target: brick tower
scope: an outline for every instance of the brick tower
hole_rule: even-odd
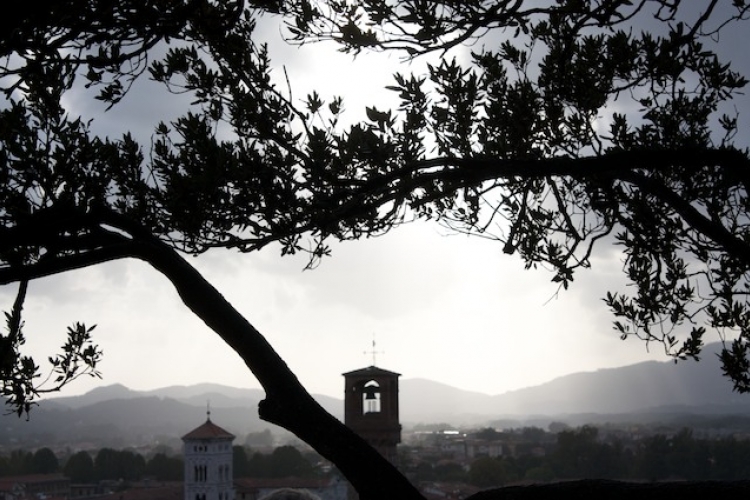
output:
[[[393,463],[396,459],[396,448],[401,439],[401,426],[399,420],[398,379],[400,374],[379,368],[374,365],[369,367],[349,372],[343,374],[345,381],[345,398],[344,421],[346,425],[362,437],[385,457]]]

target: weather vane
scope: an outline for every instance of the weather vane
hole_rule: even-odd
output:
[[[364,355],[371,354],[372,356],[372,366],[376,366],[376,356],[378,353],[382,354],[385,352],[381,351],[377,351],[376,348],[375,334],[373,334],[372,346],[372,350],[370,351],[364,351]]]

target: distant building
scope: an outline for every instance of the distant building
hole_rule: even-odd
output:
[[[397,456],[397,446],[401,441],[401,426],[399,420],[398,378],[400,374],[379,368],[374,365],[366,368],[344,373],[345,382],[344,421],[346,425],[362,437],[390,461],[395,463]]]
[[[234,500],[233,473],[232,467],[233,461],[233,452],[232,447],[235,436],[210,421],[210,412],[208,412],[206,422],[182,437],[184,445],[184,500]]]
[[[477,457],[485,456],[493,458],[499,457],[503,455],[503,444],[497,441],[479,440],[467,440],[465,443],[465,456],[470,459],[479,458]]]
[[[142,483],[133,484],[126,490],[115,493],[111,492],[99,497],[100,500],[179,500],[183,497],[183,485],[179,483],[157,483],[149,484],[147,481]]]
[[[58,498],[65,499],[69,497],[70,493],[70,480],[62,474],[34,474],[20,476],[0,477],[0,500],[52,499]]]
[[[236,500],[257,500],[261,499],[277,490],[289,488],[296,490],[306,490],[322,500],[347,500],[348,486],[346,482],[339,477],[327,478],[302,478],[289,477],[285,478],[244,478],[235,480],[236,494]]]

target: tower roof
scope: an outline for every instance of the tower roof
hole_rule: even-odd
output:
[[[343,374],[344,377],[351,376],[374,376],[378,375],[395,376],[401,376],[401,374],[383,369],[375,366],[370,366],[368,367],[344,373]]]
[[[203,439],[234,439],[235,436],[212,422],[208,417],[206,422],[188,433],[182,437],[182,440]]]

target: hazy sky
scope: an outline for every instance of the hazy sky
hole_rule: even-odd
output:
[[[436,225],[419,223],[376,239],[335,245],[333,255],[314,271],[303,271],[304,257],[280,257],[275,248],[246,256],[221,250],[190,260],[264,334],[311,392],[341,397],[344,383],[340,373],[371,364],[372,336],[377,340],[378,365],[401,373],[404,378],[427,378],[465,389],[494,394],[540,383],[567,373],[628,364],[644,360],[665,360],[660,344],[647,349],[639,340],[621,341],[612,327],[612,318],[601,300],[606,290],[621,283],[621,260],[616,248],[602,248],[589,271],[579,273],[571,289],[558,295],[548,271],[525,271],[519,257],[505,255],[498,243],[451,233]],[[64,390],[65,395],[82,393],[98,385],[121,383],[136,390],[208,382],[244,387],[260,386],[235,353],[184,307],[166,279],[141,262],[123,261],[32,282],[25,312],[27,344],[24,351],[43,360],[63,341],[66,327],[76,320],[98,325],[95,337],[104,351],[103,380],[81,379]],[[316,45],[299,49],[276,44],[271,54],[286,64],[296,99],[304,98],[304,88],[317,88],[323,98],[343,93],[348,112],[359,113],[365,104],[375,102],[394,71],[406,71],[395,55],[353,58],[337,52],[334,45]],[[120,105],[97,122],[97,130],[112,132],[124,126],[148,137],[155,121],[180,113],[180,99],[167,98],[159,87],[140,86]],[[85,115],[98,114],[98,104],[81,95],[66,104]],[[0,306],[8,311],[16,291],[14,286],[0,288]],[[265,36],[278,39],[278,25],[269,17],[262,26]],[[745,100],[737,103],[746,130],[750,108]],[[729,44],[735,51],[740,44]]]

